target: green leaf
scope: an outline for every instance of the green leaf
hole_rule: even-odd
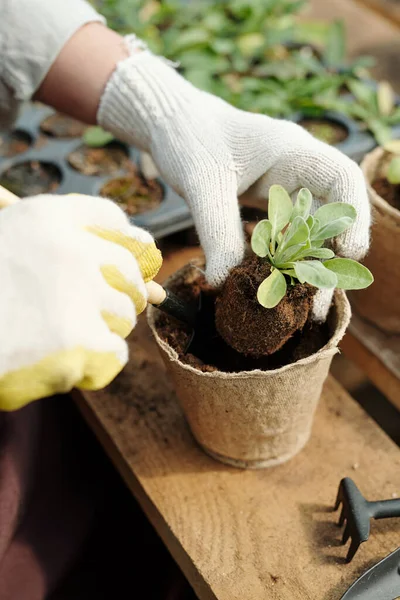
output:
[[[339,66],[343,64],[345,57],[346,50],[345,47],[345,34],[343,21],[338,20],[330,25],[327,36],[326,45],[324,53],[324,59],[328,66]]]
[[[327,248],[313,248],[315,247],[308,249],[303,251],[298,258],[302,258],[309,257],[321,259],[323,260],[333,258],[335,255],[333,251]]]
[[[337,276],[337,282],[336,287],[342,289],[349,290],[362,289],[367,287],[373,283],[374,279],[372,273],[367,268],[356,261],[350,259],[340,258],[335,258],[324,263],[324,266],[331,271]]]
[[[307,219],[306,221],[311,233],[312,229],[314,225],[314,218],[311,214]]]
[[[346,217],[342,217],[327,224],[323,227],[320,227],[316,234],[319,239],[327,240],[335,237],[339,235],[349,228],[354,222],[352,218]]]
[[[369,108],[372,112],[376,114],[378,109],[377,104],[377,98],[374,89],[368,84],[356,79],[352,79],[347,82],[348,88],[358,101],[365,106]]]
[[[297,245],[291,246],[285,250],[278,256],[274,257],[274,262],[278,268],[281,268],[281,265],[291,261],[296,260],[303,250],[306,251],[304,243],[302,243]]]
[[[381,115],[385,116],[389,116],[392,112],[395,106],[395,94],[393,89],[390,84],[386,81],[382,81],[378,83],[377,92],[377,98],[378,108]]]
[[[302,217],[298,216],[290,223],[283,237],[282,243],[278,248],[279,252],[280,248],[285,249],[292,246],[300,244],[304,244],[309,238],[310,234],[308,226],[305,221]]]
[[[385,151],[395,154],[399,154],[400,156],[400,139],[395,139],[397,140],[392,140],[385,143],[383,147]]]
[[[319,261],[300,261],[294,263],[294,267],[297,277],[301,283],[306,282],[318,288],[333,288],[336,286],[337,280],[335,273],[326,269],[324,265]]]
[[[288,193],[281,185],[272,185],[269,192],[268,217],[272,225],[271,240],[272,244],[274,244],[276,237],[289,222],[293,208],[292,202]]]
[[[259,303],[266,308],[273,308],[279,303],[286,293],[287,286],[285,278],[283,274],[279,270],[275,269],[260,285],[257,292],[257,298]]]
[[[251,241],[251,246],[254,253],[261,257],[266,257],[269,251],[269,246],[271,239],[271,234],[272,226],[269,220],[266,219],[259,222],[255,227],[252,234]]]
[[[394,185],[400,184],[400,156],[395,156],[391,161],[388,168],[387,173],[387,178],[390,183]]]
[[[114,136],[110,133],[104,130],[98,126],[94,126],[86,129],[82,137],[83,140],[86,145],[92,147],[102,147],[114,140]]]
[[[294,206],[292,216],[292,221],[295,217],[299,216],[306,220],[308,218],[311,207],[312,201],[312,196],[310,191],[306,188],[302,188],[299,192],[297,196],[296,202]]]
[[[328,203],[322,206],[316,211],[314,215],[314,219],[318,219],[319,225],[319,230],[320,230],[327,225],[333,221],[337,220],[343,217],[349,218],[353,221],[355,220],[357,214],[355,208],[351,205],[347,203],[339,202],[332,203]]]

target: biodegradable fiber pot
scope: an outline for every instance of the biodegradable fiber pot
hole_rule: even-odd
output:
[[[374,283],[366,289],[351,293],[351,300],[357,312],[363,317],[377,326],[381,329],[390,333],[400,333],[400,304],[398,295],[400,276],[400,211],[392,206],[377,194],[371,185],[379,172],[380,165],[386,152],[382,149],[378,148],[366,155],[362,162],[361,167],[367,180],[369,197],[371,202],[373,219],[371,249],[363,262],[370,269],[374,276]]]
[[[343,291],[337,291],[329,317],[330,339],[322,349],[309,357],[275,370],[265,371],[258,370],[229,373],[219,371],[203,372],[183,363],[174,349],[159,336],[157,329],[158,310],[150,306],[148,310],[148,320],[164,361],[174,383],[178,399],[193,433],[201,447],[215,459],[240,468],[260,468],[272,466],[285,462],[298,453],[309,439],[314,413],[333,357],[338,350],[338,344],[343,336],[350,319],[350,306]],[[199,271],[192,263],[186,266],[166,281],[166,286],[171,286],[183,276],[195,279]]]

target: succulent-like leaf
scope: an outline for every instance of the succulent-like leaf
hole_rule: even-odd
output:
[[[311,231],[314,225],[314,217],[311,215],[309,215],[306,221],[308,226],[310,230],[310,235],[311,233]]]
[[[304,249],[304,244],[300,244],[291,246],[285,250],[280,254],[276,256],[274,262],[279,269],[280,265],[297,259],[299,254],[304,250],[305,252],[309,251]]]
[[[302,283],[306,282],[318,288],[336,288],[337,278],[334,272],[326,269],[323,263],[317,260],[315,261],[300,261],[294,263],[294,268],[298,279]]]
[[[327,240],[337,236],[342,233],[350,227],[353,223],[353,219],[348,217],[342,217],[338,219],[326,224],[324,227],[320,227],[316,234],[319,239]]]
[[[269,220],[265,219],[259,222],[258,222],[253,231],[251,239],[251,246],[254,253],[261,257],[267,256],[269,249],[269,245],[271,240],[271,236],[272,226]]]
[[[281,185],[272,185],[269,192],[268,217],[272,225],[271,239],[274,244],[276,237],[289,222],[293,208],[292,202],[288,193]]]
[[[102,147],[109,143],[115,139],[112,134],[104,130],[98,126],[93,126],[88,128],[87,128],[82,137],[86,145],[92,147]]]
[[[388,168],[387,173],[387,178],[390,183],[394,185],[400,184],[400,156],[395,156],[391,161]]]
[[[343,217],[351,218],[353,222],[356,218],[356,212],[355,208],[351,205],[347,203],[339,202],[332,203],[328,203],[322,206],[316,211],[314,215],[314,219],[318,219],[319,223],[319,229],[322,229],[325,225]]]
[[[389,116],[393,110],[395,105],[395,94],[393,89],[390,84],[386,81],[382,81],[378,83],[377,92],[377,98],[378,108],[381,115],[385,116]]]
[[[297,259],[297,260],[303,258],[309,257],[316,258],[323,260],[329,259],[334,257],[335,255],[333,251],[327,248],[316,248],[314,247],[303,251]]]
[[[275,269],[260,285],[257,292],[257,298],[259,303],[266,308],[273,308],[279,303],[286,293],[287,286],[285,278],[283,274],[279,270]]]
[[[303,188],[299,191],[293,210],[291,219],[294,220],[297,216],[301,217],[306,220],[308,218],[311,207],[312,201],[312,196],[310,191],[306,188]]]
[[[391,140],[385,143],[383,147],[385,151],[395,154],[396,154],[400,155],[400,139],[395,139],[397,140]]]
[[[309,239],[310,232],[308,226],[303,217],[297,216],[290,224],[287,229],[285,233],[281,244],[284,249],[294,245],[303,244]]]
[[[324,263],[324,267],[330,270],[336,275],[337,279],[336,287],[341,289],[350,290],[362,289],[367,287],[373,283],[374,279],[372,274],[366,267],[351,259],[339,258],[335,258]]]

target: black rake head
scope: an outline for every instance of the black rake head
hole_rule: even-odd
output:
[[[369,539],[370,531],[370,518],[379,519],[400,516],[400,499],[394,499],[378,501],[369,501],[365,499],[356,485],[351,478],[346,477],[341,480],[338,491],[335,507],[336,511],[342,504],[342,508],[339,520],[339,527],[346,523],[343,534],[342,543],[346,544],[349,538],[351,538],[351,542],[345,562],[350,562],[353,558],[361,544]]]

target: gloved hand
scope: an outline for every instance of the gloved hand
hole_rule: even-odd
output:
[[[206,257],[206,275],[211,284],[217,285],[223,282],[231,268],[242,261],[245,246],[237,198],[254,184],[253,194],[266,200],[271,184],[282,184],[291,194],[306,186],[316,198],[314,212],[322,203],[338,201],[351,203],[356,208],[358,217],[352,228],[337,238],[335,251],[342,256],[358,259],[363,257],[369,246],[370,211],[363,174],[356,164],[337,150],[317,140],[296,124],[238,110],[218,98],[197,89],[179,75],[168,61],[149,52],[134,35],[125,39],[129,47],[130,57],[120,62],[108,82],[101,100],[97,116],[99,124],[126,142],[131,143],[150,153],[163,177],[189,204]],[[334,291],[317,293],[314,309],[315,319],[324,320]]]
[[[146,307],[147,291],[144,283],[153,278],[161,266],[161,255],[149,233],[131,225],[123,212],[113,203],[106,199],[73,194],[66,196],[43,195],[26,199],[0,211],[0,410],[15,410],[35,399],[70,390],[75,386],[84,389],[97,389],[106,386],[121,370],[128,360],[128,348],[124,339],[135,325],[137,315]]]

